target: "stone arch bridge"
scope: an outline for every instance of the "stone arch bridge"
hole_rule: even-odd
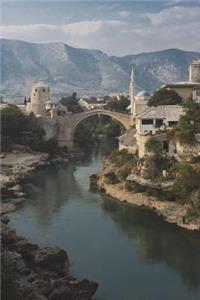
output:
[[[57,134],[58,138],[58,144],[61,146],[67,146],[67,147],[71,152],[73,150],[74,144],[74,135],[77,128],[80,123],[91,116],[96,115],[105,115],[109,116],[114,119],[118,120],[126,129],[127,130],[131,125],[131,115],[102,109],[94,109],[96,110],[92,110],[80,113],[73,114],[71,113],[66,114],[68,115],[58,117],[58,130]]]

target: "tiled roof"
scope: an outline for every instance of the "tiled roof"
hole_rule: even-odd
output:
[[[169,121],[178,121],[180,117],[181,114],[183,114],[183,107],[178,105],[167,105],[163,106],[151,107],[146,110],[140,114],[136,116],[137,118],[146,119],[166,119]]]
[[[163,85],[162,88],[166,88],[170,87],[168,88],[173,87],[171,88],[176,87],[189,87],[191,88],[196,86],[197,84],[198,86],[198,82],[193,82],[185,81],[187,82],[183,82],[171,83]]]

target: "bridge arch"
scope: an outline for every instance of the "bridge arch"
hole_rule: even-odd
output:
[[[126,130],[130,127],[131,123],[131,116],[128,114],[121,113],[105,110],[101,109],[95,110],[93,110],[81,113],[75,114],[72,117],[72,125],[71,123],[72,134],[74,137],[74,134],[77,128],[81,122],[90,117],[96,115],[105,115],[109,116],[114,119],[115,119],[121,123],[125,128]]]
[[[131,115],[122,113],[114,112],[106,110],[100,109],[95,109],[97,110],[93,110],[75,114],[71,114],[64,116],[60,117],[58,120],[58,142],[59,146],[67,146],[70,152],[74,150],[74,138],[75,132],[79,124],[84,120],[90,117],[91,116],[100,114],[109,116],[115,119],[121,123],[125,128],[127,130],[131,125]]]

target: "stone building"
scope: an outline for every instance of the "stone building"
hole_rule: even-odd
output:
[[[189,82],[195,82],[200,83],[200,60],[193,60],[189,67]]]
[[[183,107],[178,105],[166,105],[164,106],[150,107],[144,111],[140,114],[136,116],[136,130],[138,133],[145,134],[155,134],[161,130],[166,128],[169,127],[175,126],[178,122],[180,118],[180,117],[184,112]]]
[[[166,84],[161,87],[163,87],[170,90],[174,90],[181,96],[183,100],[186,100],[193,97],[193,91],[196,87],[200,86],[200,60],[194,60],[189,66],[189,76],[188,81],[184,82],[181,82]]]
[[[32,87],[31,92],[31,96],[30,100],[26,103],[26,108],[27,112],[31,113],[32,111],[35,115],[36,116],[45,116],[46,114],[45,103],[49,101],[50,101],[50,90],[49,86],[43,83],[44,82],[40,82],[38,83]]]

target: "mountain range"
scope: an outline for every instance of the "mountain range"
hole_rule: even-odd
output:
[[[175,49],[170,49],[148,53],[144,53],[133,55],[127,55],[122,57],[110,56],[98,50],[75,48],[63,43],[49,43],[45,44],[39,43],[32,43],[16,40],[0,39],[1,59],[1,72],[0,76],[1,84],[1,95],[14,100],[22,98],[30,95],[30,89],[33,84],[39,81],[43,81],[51,87],[51,92],[52,98],[58,99],[64,95],[68,95],[73,92],[77,92],[81,95],[90,95],[105,94],[128,91],[131,69],[133,65],[135,72],[137,90],[147,90],[152,92],[163,84],[180,81],[184,81],[188,79],[188,67],[190,62],[194,59],[200,59],[200,52],[192,52]]]

